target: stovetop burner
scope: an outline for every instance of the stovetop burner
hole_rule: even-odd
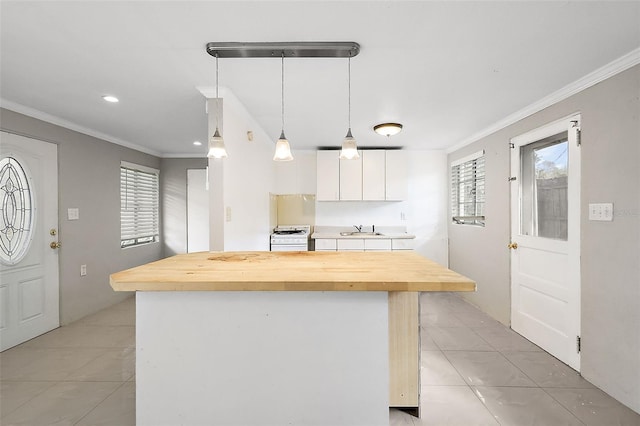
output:
[[[306,232],[303,230],[275,230],[273,233],[276,235],[304,235]]]

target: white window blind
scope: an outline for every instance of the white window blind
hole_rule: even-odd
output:
[[[454,223],[461,224],[468,224],[484,226],[485,222],[485,217],[484,213],[485,205],[485,161],[484,150],[456,161],[451,164],[451,195],[452,219]]]
[[[154,169],[129,163],[122,162],[120,170],[121,212],[121,248],[159,241],[159,171]]]

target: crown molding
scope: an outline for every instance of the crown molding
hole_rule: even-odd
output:
[[[158,151],[133,143],[112,136],[77,124],[41,111],[33,108],[0,98],[0,107],[34,118],[74,131],[125,147],[148,154],[158,157],[162,157],[162,153]]]
[[[636,65],[640,64],[640,48],[636,48],[625,55],[594,71],[553,93],[508,116],[501,120],[461,141],[445,151],[451,153],[509,126],[521,120],[588,88],[628,69]]]

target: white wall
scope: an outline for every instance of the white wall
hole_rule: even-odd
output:
[[[277,194],[316,194],[316,151],[304,150],[291,150],[294,157],[294,161],[284,162],[274,162],[276,177],[276,188]]]
[[[270,204],[269,193],[275,190],[275,170],[272,159],[275,142],[261,129],[242,104],[230,91],[225,90],[223,96],[222,132],[228,154],[227,158],[221,160],[209,159],[209,185],[212,198],[211,210],[211,241],[210,246],[212,250],[236,251],[249,250],[269,250],[270,219]],[[215,99],[208,101],[209,109],[209,135],[215,130]],[[246,131],[253,131],[253,141],[248,140]],[[222,247],[220,243],[220,229],[223,234]]]
[[[408,200],[400,202],[348,201],[329,202],[325,201],[316,202],[316,225],[327,226],[373,225],[380,226],[406,226],[408,232],[416,235],[415,247],[418,252],[431,259],[446,266],[448,262],[447,237],[447,157],[445,151],[424,151],[412,150],[408,156]],[[278,194],[293,193],[316,193],[316,151],[294,151],[294,162],[276,165],[277,184],[276,189]],[[401,214],[405,216],[406,220],[401,220]]]

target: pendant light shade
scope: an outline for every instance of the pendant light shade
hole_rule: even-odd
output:
[[[209,151],[207,156],[210,158],[216,158],[218,159],[227,157],[227,154],[223,139],[219,132],[219,128],[218,130],[217,126],[215,132],[209,143]]]
[[[284,134],[284,51],[282,52],[281,67],[282,83],[281,87],[282,127],[281,134],[279,138],[276,143],[275,152],[273,159],[275,161],[289,161],[293,160],[293,158],[290,147],[289,143]]]
[[[224,140],[219,131],[219,107],[218,84],[218,56],[216,53],[215,57],[216,61],[216,109],[215,114],[216,122],[216,126],[214,134],[209,142],[209,150],[207,156],[209,158],[214,158],[219,159],[228,157],[224,143]]]
[[[351,119],[351,75],[350,71],[351,69],[350,64],[351,56],[349,56],[348,65],[348,131],[342,143],[342,147],[340,153],[340,159],[345,159],[349,160],[356,159],[360,158],[357,147],[356,141],[354,137],[352,136],[350,123]]]
[[[349,160],[353,159],[357,159],[360,157],[358,151],[355,138],[351,135],[351,129],[349,128],[346,136],[343,141],[341,150],[340,155],[340,159],[345,159]]]
[[[289,161],[293,160],[293,156],[292,156],[289,143],[284,134],[284,132],[282,132],[279,139],[276,143],[275,153],[273,159],[275,161]]]

